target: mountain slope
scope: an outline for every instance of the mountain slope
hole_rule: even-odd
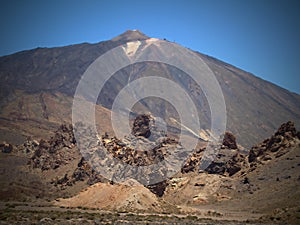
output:
[[[108,41],[92,44],[86,43],[56,48],[39,48],[6,56],[0,58],[0,94],[1,116],[0,120],[2,133],[11,130],[12,124],[21,123],[22,119],[16,118],[11,123],[12,105],[29,95],[45,93],[53,96],[57,95],[64,96],[71,101],[79,81],[82,75],[91,63],[101,55],[113,48],[129,41],[145,40],[149,38],[139,31],[126,31],[125,33]],[[197,53],[207,64],[214,73],[220,85],[224,95],[227,112],[227,129],[236,135],[239,143],[247,147],[262,140],[271,134],[282,123],[289,120],[295,121],[298,128],[300,119],[300,96],[254,76],[246,72],[211,57]],[[124,68],[112,76],[101,92],[98,103],[106,108],[110,109],[115,96],[130,82],[138,78],[156,74],[173,80],[187,91],[196,103],[202,128],[210,128],[210,111],[208,103],[200,87],[187,75],[175,68],[156,63],[143,63]],[[165,115],[166,119],[171,116],[177,117],[173,108],[164,101],[151,99],[146,99],[136,106],[136,110],[157,111],[159,115]],[[71,120],[70,114],[62,114],[53,113],[52,105],[47,105],[50,114],[35,123],[31,121],[22,135],[30,132],[31,126],[37,127],[41,124],[52,124],[46,127],[57,127],[57,124],[48,119],[53,117],[62,118],[67,121]],[[70,112],[71,104],[65,105],[63,99],[60,106]],[[35,109],[39,115],[43,115],[43,106]],[[111,127],[109,121],[104,127]],[[180,103],[181,107],[185,107],[184,103]],[[13,136],[18,136],[16,130]],[[2,136],[2,141],[7,139]]]
[[[229,158],[236,158],[239,152],[232,136],[223,141],[221,161],[218,159],[212,163],[215,169],[203,171],[196,170],[183,173],[179,172],[172,177],[166,180],[162,195],[154,194],[148,189],[133,179],[129,179],[122,183],[109,182],[91,169],[83,159],[75,144],[71,126],[62,125],[58,131],[50,139],[41,141],[30,140],[19,146],[14,146],[11,153],[0,152],[1,168],[1,188],[0,195],[3,201],[24,201],[39,204],[46,200],[60,207],[95,208],[110,210],[135,212],[144,211],[148,212],[173,213],[178,212],[185,214],[192,213],[201,217],[224,220],[226,225],[231,220],[245,221],[249,220],[255,224],[299,224],[299,207],[300,191],[298,187],[300,180],[299,174],[300,158],[299,152],[300,142],[300,133],[295,128],[292,121],[284,124],[269,138],[251,148],[250,153],[238,159],[242,160],[241,169],[232,174],[223,171],[219,168],[228,166]],[[122,142],[112,137],[110,142],[104,135],[102,141],[115,146]],[[121,144],[115,152],[118,156],[124,154],[120,150]],[[191,157],[191,161],[195,160],[196,155]],[[138,154],[132,158],[139,159]],[[167,149],[171,145],[165,145]]]

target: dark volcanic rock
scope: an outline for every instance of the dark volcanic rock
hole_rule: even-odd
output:
[[[192,156],[187,159],[183,166],[181,170],[182,173],[186,173],[196,171],[200,170],[199,169],[200,163],[203,153],[203,152],[205,149],[206,148],[203,148],[199,149],[194,152],[193,152]]]
[[[4,153],[8,153],[12,152],[13,148],[13,146],[11,144],[3,143],[1,144],[0,145],[0,151]]]
[[[167,181],[162,181],[164,182],[159,182],[159,183],[147,186],[148,189],[153,193],[160,197],[162,197],[166,189],[166,188],[168,185]]]
[[[107,182],[107,180],[98,173],[95,167],[90,164],[90,160],[99,163],[103,166],[111,167],[111,164],[105,164],[113,161],[107,161],[107,158],[98,157],[98,153],[107,152],[114,158],[122,161],[127,164],[137,166],[145,166],[157,163],[163,161],[166,156],[178,145],[177,141],[168,137],[162,137],[157,129],[153,129],[153,133],[155,137],[160,137],[155,142],[149,140],[143,136],[138,136],[130,135],[123,139],[118,139],[114,137],[109,137],[108,133],[100,137],[91,138],[93,135],[90,129],[83,124],[78,124],[74,127],[87,135],[82,135],[87,138],[84,142],[86,147],[85,154],[78,162],[78,166],[64,174],[58,174],[57,178],[50,180],[54,186],[59,187],[63,190],[68,186],[72,186],[77,182],[85,182],[89,185],[99,182]],[[26,145],[26,152],[30,152],[32,156],[30,157],[29,164],[34,168],[38,168],[43,171],[47,170],[49,171],[57,169],[72,163],[72,160],[78,160],[79,150],[73,132],[73,127],[70,125],[62,125],[48,141],[43,139],[38,142],[29,140],[21,146],[25,148]],[[167,183],[161,182],[148,187],[151,191],[160,196],[162,195]],[[153,173],[153,171],[148,171],[151,176],[148,182],[152,184],[151,179],[153,179],[152,173],[156,176],[164,177],[165,173],[163,167],[159,174]],[[133,175],[135,179],[146,179],[143,174]],[[147,117],[140,117],[144,122],[147,121]],[[114,178],[120,176],[120,174],[114,174]]]
[[[99,182],[105,182],[108,180],[104,178],[93,169],[92,168],[86,161],[83,157],[78,164],[78,166],[77,168],[72,175],[72,178],[73,182],[79,181],[85,181],[83,180],[87,179],[87,184],[91,185],[96,183]]]
[[[122,140],[120,140],[114,137],[108,138],[110,137],[102,137],[102,143],[108,152],[113,155],[113,157],[118,159],[130,165],[141,166],[145,166],[153,164],[160,162],[169,154],[171,150],[177,146],[178,142],[175,140],[167,137],[158,139],[156,142],[149,141],[148,139],[142,136],[137,137],[130,135]]]
[[[132,134],[135,136],[142,136],[147,138],[151,135],[150,126],[150,116],[145,114],[140,114],[142,115],[139,115],[135,118],[132,129]]]
[[[205,169],[206,172],[214,174],[218,174],[231,176],[235,174],[243,169],[249,169],[249,165],[251,170],[256,169],[257,165],[270,160],[280,157],[288,152],[290,147],[296,146],[299,141],[299,133],[295,128],[294,123],[289,121],[289,122],[282,124],[280,127],[271,138],[269,138],[251,148],[247,156],[241,153],[238,148],[235,139],[234,135],[228,132],[225,133],[224,138],[221,149],[216,149],[216,153],[212,160],[211,164]],[[206,149],[204,148],[196,151],[192,154],[184,164],[181,171],[183,173],[198,171],[203,154]]]
[[[215,155],[212,155],[212,161],[209,166],[205,170],[205,171],[212,174],[216,174],[227,175],[231,176],[240,171],[242,167],[245,160],[245,156],[239,152],[237,145],[235,137],[231,132],[226,132],[223,140],[222,147],[216,147],[215,151]],[[195,171],[199,171],[200,167],[201,160],[203,156],[203,152],[207,149],[205,147],[194,152],[190,158],[186,161],[182,168],[182,173],[186,173]]]
[[[242,154],[240,154],[239,150],[225,149],[221,149],[211,164],[204,170],[208,172],[208,173],[226,175],[232,176],[233,175],[242,169],[243,165],[243,163],[245,160],[245,156]]]
[[[286,123],[282,124],[275,134],[275,136],[279,136],[279,135],[283,136],[292,135],[290,136],[295,137],[297,133],[294,123],[295,122],[289,121]]]
[[[227,131],[228,132],[225,132],[223,140],[223,145],[231,149],[237,149],[236,138],[233,134]]]
[[[179,148],[179,144],[177,140],[168,137],[159,130],[155,125],[154,118],[148,115],[143,114],[136,117],[133,125],[132,134],[134,135],[129,135],[123,139],[118,139],[114,137],[109,137],[107,134],[102,136],[102,145],[114,158],[122,161],[127,164],[135,166],[146,166],[155,164],[161,162],[170,154]],[[137,180],[143,180],[151,185],[146,186],[150,191],[159,196],[162,196],[168,183],[164,181],[152,184],[152,179],[156,180],[160,180],[159,177],[163,180],[165,179],[165,173],[164,168],[160,168],[159,171],[147,171],[148,176],[141,174],[134,174],[133,178]],[[148,138],[150,134],[150,128],[152,132],[150,138]],[[117,177],[120,175],[116,174],[114,175]]]
[[[92,185],[98,182],[107,182],[108,180],[103,177],[93,169],[91,167],[86,161],[84,158],[81,158],[80,163],[79,161],[78,166],[73,173],[69,176],[66,174],[62,177],[52,181],[52,182],[55,186],[59,186],[61,189],[65,189],[66,186],[71,186],[75,184],[77,182],[82,181],[82,182],[86,181],[86,184],[91,185]]]
[[[34,151],[33,155],[29,162],[34,168],[39,168],[43,170],[56,169],[62,165],[66,164],[73,158],[73,154],[78,151],[76,145],[76,141],[74,136],[73,131],[72,125],[68,125],[63,124],[60,127],[50,139],[51,140],[47,140],[41,139],[37,145],[30,145],[24,143],[27,147],[27,151]]]
[[[297,132],[293,122],[289,121],[289,122],[282,124],[280,127],[271,138],[266,139],[261,143],[255,146],[250,149],[248,159],[249,163],[271,160],[271,159],[279,157],[283,155],[287,152],[289,147],[291,147],[295,144],[294,140],[299,138],[298,132]]]

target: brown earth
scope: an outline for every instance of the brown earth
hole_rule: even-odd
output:
[[[68,207],[78,207],[99,208],[107,210],[115,210],[138,211],[145,211],[152,212],[150,211],[161,212],[163,209],[163,205],[167,205],[162,203],[155,194],[136,181],[132,180],[127,181],[128,184],[115,184],[113,185],[109,183],[97,183],[80,192],[79,194],[73,197],[66,199],[57,199],[55,203],[56,205]]]
[[[99,208],[109,210],[123,210],[135,212],[150,212],[189,214],[200,214],[203,218],[210,217],[216,220],[252,220],[258,223],[272,223],[295,224],[299,223],[299,204],[300,196],[299,187],[300,145],[299,134],[291,121],[282,125],[274,135],[250,149],[249,155],[239,153],[239,146],[231,135],[225,136],[219,153],[207,170],[199,170],[199,163],[191,164],[191,162],[200,162],[204,149],[195,151],[186,162],[195,169],[180,172],[165,182],[149,189],[135,181],[131,180],[124,184],[110,183],[105,179],[97,174],[82,157],[76,145],[71,125],[61,125],[51,138],[39,140],[29,139],[20,146],[11,145],[10,151],[5,151],[3,147],[8,145],[2,144],[2,150],[0,154],[1,166],[1,188],[0,195],[2,201],[52,202],[56,205],[64,207],[76,207]],[[121,149],[129,148],[124,143],[130,144],[130,138],[120,140],[105,135],[100,138],[105,144],[112,143],[118,151],[113,151],[116,157],[122,153]],[[131,155],[124,158],[132,160],[131,163],[137,163],[133,145],[125,153]],[[161,147],[170,150],[175,142],[165,136],[162,140],[167,141]],[[229,140],[230,138],[230,146],[237,146],[237,149],[232,149],[225,145]],[[228,172],[237,165],[239,169],[232,173]]]

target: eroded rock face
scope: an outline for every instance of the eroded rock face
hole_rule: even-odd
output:
[[[223,139],[222,146],[216,146],[214,150],[214,154],[211,155],[211,159],[212,161],[209,165],[205,170],[207,172],[213,174],[227,175],[231,176],[241,170],[245,157],[243,154],[241,154],[237,146],[235,137],[231,132],[226,132]],[[192,155],[186,162],[183,166],[182,171],[184,173],[199,171],[202,157],[204,152],[207,148],[203,148],[195,151]]]
[[[137,137],[130,135],[125,138],[121,140],[114,137],[102,136],[102,143],[106,150],[116,159],[120,160],[129,165],[136,166],[147,166],[155,164],[162,162],[167,156],[178,149],[178,142],[175,140],[168,137],[164,137],[160,138],[155,142],[151,141],[146,138],[142,136]],[[163,181],[158,183],[152,181],[151,179],[160,180],[164,180],[166,175],[165,168],[161,167],[156,171],[151,171],[150,167],[145,167],[147,175],[145,174],[132,174],[130,175],[130,171],[122,171],[127,173],[132,177],[137,180],[141,180],[152,185],[147,186],[152,192],[159,196],[162,196],[167,184]],[[117,177],[123,174],[115,174],[116,178]]]
[[[202,149],[197,149],[197,150],[193,152],[192,156],[187,159],[183,166],[181,170],[182,173],[186,173],[191,172],[198,171],[200,166],[200,162],[203,155],[203,153],[205,150],[205,148],[200,148]]]
[[[132,129],[132,134],[137,137],[140,136],[147,138],[151,135],[150,126],[150,119],[151,119],[150,115],[142,114],[140,115],[139,115],[135,118]]]
[[[24,145],[26,145],[26,151],[33,152],[33,154],[29,163],[34,168],[39,168],[43,170],[56,169],[62,165],[73,159],[73,154],[78,151],[76,145],[76,141],[73,132],[72,125],[68,125],[62,124],[59,128],[51,138],[47,140],[42,139],[38,142],[27,141]]]
[[[65,174],[62,174],[55,179],[50,182],[55,186],[60,187],[60,189],[64,189],[68,186],[72,186],[74,184],[79,181],[84,181],[90,185],[99,182],[107,181],[91,167],[87,161],[83,158],[82,156],[80,160],[80,152],[77,146],[73,131],[73,126],[71,125],[62,124],[50,139],[48,140],[41,139],[39,142],[35,140],[28,138],[24,144],[18,147],[21,150],[30,157],[28,164],[34,168],[39,169],[43,171],[48,170],[56,170],[60,168],[69,164],[72,164],[74,160],[79,160],[78,164],[74,171],[69,171]],[[90,131],[82,129],[86,132]]]
[[[139,166],[146,166],[160,162],[164,160],[167,155],[171,153],[173,148],[174,148],[178,145],[178,141],[174,139],[169,137],[155,125],[155,118],[150,115],[145,114],[141,114],[136,117],[134,121],[131,134],[122,138],[110,137],[106,134],[101,137],[102,146],[116,159],[120,160],[130,165]]]
[[[262,161],[266,161],[270,160],[274,158],[277,158],[287,153],[288,149],[294,145],[296,140],[299,140],[299,132],[297,132],[293,122],[289,121],[289,122],[282,124],[280,127],[271,138],[266,139],[261,143],[255,146],[250,149],[248,158],[248,162],[251,163]]]
[[[88,158],[84,159],[80,153],[78,147],[80,143],[76,143],[73,133],[73,127],[70,125],[62,125],[50,139],[37,141],[32,139],[26,140],[23,145],[17,146],[13,146],[13,155],[19,151],[27,154],[30,166],[39,169],[43,171],[47,170],[46,175],[52,170],[58,177],[49,179],[52,184],[62,190],[74,185],[78,182],[85,182],[85,184],[91,185],[100,182],[108,182],[108,180],[101,176],[88,161]],[[240,152],[233,135],[229,133],[225,134],[223,142],[218,147],[216,154],[211,163],[206,169],[201,171],[206,176],[210,176],[207,174],[218,174],[222,177],[227,176],[226,179],[236,174],[246,174],[250,171],[257,169],[259,165],[266,161],[279,157],[285,154],[289,148],[300,143],[299,134],[291,121],[282,125],[274,135],[268,139],[252,148],[248,157]],[[101,137],[89,139],[92,135],[89,127],[80,127],[86,137],[87,147],[92,157],[96,151],[102,151],[104,146],[107,152],[114,158],[122,161],[130,165],[139,166],[145,166],[160,162],[167,158],[169,154],[177,150],[180,145],[176,140],[163,135],[155,127],[150,120],[151,138],[147,138],[143,136],[135,136],[130,134],[122,139],[117,139],[106,134]],[[186,173],[199,171],[201,160],[206,149],[201,148],[195,150],[185,162],[180,160],[175,162],[178,165],[184,162],[181,172]],[[161,182],[149,185],[145,186],[158,196],[163,196],[167,186],[170,185],[168,179]],[[163,168],[153,175],[158,176],[165,177],[165,172]],[[144,176],[142,174],[136,175],[134,170],[131,177],[138,179]],[[194,186],[205,186],[205,183],[198,183]],[[75,162],[72,167],[68,167],[71,162]],[[153,142],[152,137],[159,137]],[[104,167],[108,165],[103,160]],[[250,181],[244,180],[245,185]],[[67,172],[66,168],[73,168]],[[144,178],[150,181],[152,177],[148,178]],[[122,174],[116,174],[117,177]]]
[[[153,137],[158,137],[156,141],[151,140],[143,136],[135,136],[130,134],[122,139],[111,137],[107,134],[99,137],[95,134],[91,133],[91,129],[83,124],[76,124],[75,129],[82,133],[84,138],[82,145],[76,142],[73,132],[73,127],[70,125],[62,125],[48,141],[43,139],[38,142],[33,140],[28,139],[21,147],[28,155],[30,159],[28,164],[34,168],[40,169],[43,171],[48,170],[56,170],[61,168],[70,164],[75,160],[79,160],[76,168],[72,171],[65,172],[51,181],[53,185],[64,189],[75,184],[76,182],[83,181],[90,185],[99,182],[107,182],[107,179],[101,176],[89,162],[89,160],[99,163],[103,166],[109,168],[113,168],[112,161],[105,158],[97,157],[98,153],[107,152],[118,162],[120,160],[129,165],[136,166],[145,166],[157,163],[163,161],[166,156],[177,147],[178,142],[174,139],[161,135],[159,130],[152,126],[153,132]],[[151,191],[158,195],[162,195],[164,191],[166,184],[163,182],[158,184],[154,184],[148,187]],[[151,179],[145,182],[152,183],[152,177],[148,177],[142,174],[130,174],[137,179]],[[165,169],[163,168],[157,173],[155,172],[155,176],[165,177]],[[79,147],[84,156],[78,159],[80,155]],[[114,177],[120,176],[123,174],[115,174]],[[154,172],[148,171],[150,174]],[[83,149],[85,147],[88,149]]]
[[[228,132],[225,132],[223,140],[223,145],[229,148],[230,149],[237,149],[236,138],[233,134],[227,131]]]
[[[262,163],[282,156],[288,152],[290,148],[298,144],[299,144],[300,133],[296,130],[293,122],[289,121],[289,122],[282,124],[278,130],[269,138],[251,148],[247,156],[241,152],[238,148],[234,135],[228,132],[225,133],[224,138],[221,149],[215,148],[215,155],[212,156],[212,161],[210,165],[205,169],[206,172],[214,174],[227,175],[231,176],[235,174],[244,168],[249,168],[252,170],[256,169],[257,165]],[[182,173],[186,173],[200,170],[199,169],[200,163],[203,156],[203,152],[207,149],[203,148],[198,150],[193,153],[191,157],[186,161],[182,169]]]
[[[225,149],[221,149],[213,161],[205,170],[209,173],[214,174],[227,175],[231,176],[233,175],[242,169],[243,163],[245,159],[245,156],[238,151],[240,150]]]
[[[76,182],[81,181],[86,181],[87,185],[92,185],[99,182],[108,182],[108,180],[103,177],[92,168],[84,158],[81,158],[81,159],[76,168],[71,175],[66,174],[63,176],[59,178],[52,180],[52,182],[50,182],[56,186],[58,186],[62,189],[66,189],[66,186],[71,186],[75,184]]]
[[[275,134],[274,136],[278,136],[279,135],[287,137],[290,136],[290,137],[294,137],[298,134],[297,133],[296,129],[294,123],[295,122],[289,121],[286,123],[282,124]]]
[[[163,135],[155,127],[155,123],[146,115],[142,115],[136,119],[132,132],[139,135],[137,136],[130,134],[122,139],[114,137],[109,137],[107,134],[96,140],[95,139],[87,140],[91,153],[105,149],[114,158],[122,161],[127,164],[135,166],[147,166],[161,162],[170,154],[178,150],[179,144],[176,140]],[[292,121],[282,125],[274,135],[262,143],[255,146],[250,150],[248,157],[239,151],[234,135],[228,132],[225,133],[223,141],[220,146],[216,146],[215,156],[213,155],[211,164],[203,171],[210,174],[216,174],[228,176],[232,176],[240,171],[244,168],[256,168],[256,163],[269,160],[284,155],[288,148],[299,142],[299,132],[297,132]],[[43,140],[38,141],[28,139],[21,147],[32,155],[29,164],[36,168],[43,170],[55,170],[60,167],[69,163],[75,153],[79,154],[71,125],[62,125],[49,140]],[[62,175],[52,182],[56,186],[63,188],[70,186],[79,181],[85,181],[90,185],[99,182],[108,181],[95,171],[84,158],[81,158],[76,169],[70,173]],[[201,160],[206,149],[201,148],[194,151],[192,155],[187,159],[183,165],[181,172],[184,173],[199,171]],[[168,183],[164,181],[159,183],[147,186],[152,192],[159,196],[162,196]],[[152,132],[151,137],[158,137],[155,141],[146,137],[147,129],[150,133],[150,128]],[[87,134],[91,134],[89,128],[79,128]],[[156,175],[164,177],[165,173],[163,169]],[[134,177],[137,180],[143,176],[143,173]],[[88,139],[91,135],[86,135]]]

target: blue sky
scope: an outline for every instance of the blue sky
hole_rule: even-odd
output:
[[[138,29],[147,35],[152,37],[165,38],[197,51],[213,56],[294,92],[300,94],[300,2],[296,0],[210,0],[206,1],[198,0],[173,1],[163,0],[134,1],[126,0],[103,0],[93,1],[75,0],[61,1],[55,0],[51,1],[43,0],[0,0],[0,56],[10,54],[18,51],[40,47],[48,47],[61,46],[85,42],[95,43],[112,38],[129,29]]]

